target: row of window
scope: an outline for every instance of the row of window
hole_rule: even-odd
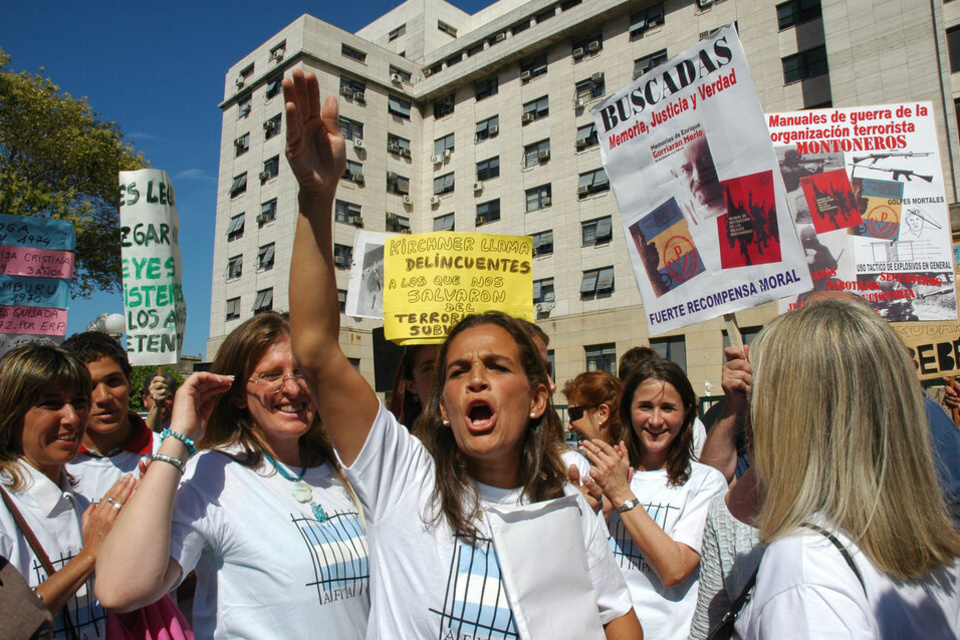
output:
[[[257,272],[268,271],[273,268],[275,260],[275,243],[270,243],[260,247],[258,251],[257,264]],[[242,253],[229,258],[228,262],[226,278],[229,280],[242,277],[243,257]]]
[[[270,158],[264,161],[262,170],[259,174],[259,180],[263,183],[277,176],[279,172],[280,163],[279,160],[279,155]],[[247,186],[247,172],[244,172],[234,177],[229,192],[232,199],[246,192]]]

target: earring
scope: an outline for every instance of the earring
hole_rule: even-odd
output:
[[[529,415],[530,418],[533,419],[536,417],[536,413],[535,412],[531,412]]]
[[[450,425],[450,424],[449,420],[445,419],[442,420],[442,425],[445,427],[449,427]]]

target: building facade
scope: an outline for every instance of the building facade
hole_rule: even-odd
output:
[[[958,153],[955,96],[960,97],[960,79],[951,75],[953,55],[960,71],[960,2],[900,0],[548,0],[501,0],[472,16],[441,0],[410,0],[359,31],[352,34],[305,14],[228,70],[225,85],[208,360],[213,357],[228,332],[261,309],[287,309],[287,285],[296,215],[296,183],[283,158],[284,132],[281,78],[295,67],[318,74],[322,95],[339,95],[341,124],[348,143],[348,167],[337,194],[334,238],[341,302],[345,301],[354,233],[359,229],[421,233],[438,230],[477,231],[534,237],[534,300],[538,324],[551,336],[550,354],[559,385],[585,369],[601,368],[616,372],[616,359],[631,346],[649,345],[683,365],[699,395],[719,394],[724,334],[720,318],[651,340],[647,332],[640,297],[631,271],[615,199],[604,172],[590,107],[661,61],[684,50],[723,24],[736,23],[765,112],[929,100],[935,105],[948,200],[957,202]],[[343,316],[341,340],[345,353],[372,382],[374,373],[371,330],[381,322]],[[736,314],[747,340],[778,313],[775,304]]]

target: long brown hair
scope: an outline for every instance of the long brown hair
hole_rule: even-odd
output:
[[[437,510],[433,516],[423,514],[426,521],[435,522],[444,516],[452,529],[459,534],[475,537],[477,532],[473,524],[473,517],[480,505],[474,480],[468,473],[466,461],[457,445],[451,429],[444,427],[439,404],[447,378],[446,361],[450,345],[458,335],[469,329],[486,325],[498,326],[508,332],[518,347],[520,361],[531,389],[537,389],[539,385],[549,388],[547,371],[539,352],[524,329],[517,320],[501,312],[487,312],[466,317],[451,329],[438,354],[438,369],[429,400],[417,423],[416,433],[434,459],[436,483],[431,499]],[[522,449],[519,471],[519,481],[523,496],[531,502],[537,502],[562,496],[566,476],[559,449],[554,443],[554,434],[561,430],[559,418],[547,393],[547,406],[541,418],[530,419]]]
[[[664,358],[651,358],[639,364],[626,382],[620,406],[621,430],[622,438],[627,444],[631,465],[639,470],[641,453],[638,436],[633,428],[632,415],[633,398],[638,387],[649,379],[671,384],[679,393],[685,412],[684,419],[678,434],[671,443],[668,450],[665,466],[668,477],[668,483],[673,486],[681,486],[690,478],[693,450],[693,423],[696,416],[697,397],[685,373],[676,363]]]

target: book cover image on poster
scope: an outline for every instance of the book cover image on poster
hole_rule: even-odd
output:
[[[687,223],[692,226],[698,225],[705,220],[725,213],[723,186],[720,182],[716,165],[703,128],[700,122],[683,129],[670,139],[654,149],[655,163],[662,163],[669,168],[670,175],[679,182],[678,196],[679,200],[678,204]]]
[[[795,220],[797,224],[813,224],[813,218],[802,185],[804,180],[817,175],[843,169],[844,165],[843,153],[821,153],[800,155],[795,145],[775,147],[775,149],[785,188],[795,213]]]
[[[817,233],[824,233],[835,230],[858,226],[862,223],[859,199],[854,192],[845,169],[842,168],[801,178],[800,182]]]
[[[762,264],[777,263],[781,261],[781,251],[772,170],[722,181],[727,212],[717,218],[721,266],[725,269]]]
[[[683,284],[704,271],[703,261],[690,233],[689,228],[675,198],[671,198],[629,228],[655,296],[659,297]]]
[[[850,184],[862,210],[862,224],[850,229],[849,234],[887,241],[896,239],[899,233],[903,194],[903,183],[883,180],[853,177]]]

